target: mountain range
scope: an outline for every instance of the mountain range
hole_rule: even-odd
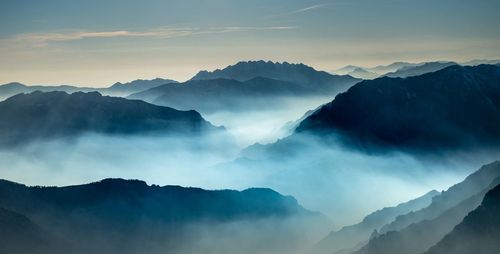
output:
[[[353,77],[362,79],[367,80],[375,79],[376,78],[380,76],[379,74],[375,73],[359,67],[357,67],[347,74]]]
[[[21,93],[30,93],[36,91],[46,92],[57,91],[61,91],[69,93],[80,92],[91,92],[95,91],[105,95],[118,96],[124,96],[141,91],[142,91],[161,85],[172,83],[177,83],[175,80],[157,78],[152,80],[141,80],[141,79],[126,83],[116,83],[109,87],[105,88],[98,88],[74,86],[69,85],[47,86],[37,85],[29,86],[16,82],[0,85],[0,100],[3,100],[14,95]]]
[[[70,94],[63,92],[41,92],[37,91],[29,94],[19,94],[0,102],[0,140],[2,145],[18,144],[42,139],[72,136],[88,133],[95,133],[121,135],[135,134],[152,135],[171,133],[197,135],[219,129],[206,122],[197,111],[181,111],[166,107],[157,106],[136,100],[128,100],[123,98],[103,96],[97,92],[91,92],[87,93],[77,92]]]
[[[331,136],[340,137],[343,143],[364,149],[396,149],[425,151],[429,152],[438,149],[458,149],[476,147],[492,147],[500,145],[500,75],[500,67],[493,65],[483,65],[466,67],[454,65],[439,71],[405,79],[385,77],[359,83],[350,88],[347,92],[339,94],[333,101],[327,104],[303,121],[296,130],[297,133],[308,133],[318,136],[326,137]]]
[[[392,77],[397,77],[404,78],[413,76],[417,76],[428,73],[438,71],[445,68],[453,65],[457,65],[457,63],[453,62],[427,62],[429,63],[424,63],[420,65],[414,66],[405,66],[393,72],[387,73],[383,76]]]
[[[307,86],[316,90],[335,90],[337,91],[345,89],[345,85],[351,84],[357,80],[352,78],[353,77],[333,75],[323,71],[318,71],[311,67],[303,64],[291,64],[287,62],[279,63],[280,62],[262,61],[242,61],[222,69],[218,69],[211,72],[205,71],[201,71],[194,76],[191,80],[204,80],[224,78],[225,79],[232,79],[240,81],[246,81],[257,77],[261,77],[290,82]],[[319,85],[323,88],[318,88]]]
[[[499,161],[484,166],[469,176],[462,182],[455,185],[440,194],[433,197],[432,202],[429,206],[417,211],[398,216],[394,221],[384,226],[378,231],[372,234],[370,241],[358,251],[352,252],[355,254],[385,254],[398,253],[419,254],[424,252],[436,244],[467,216],[468,213],[476,209],[481,203],[486,193],[497,186],[500,182],[500,163]]]
[[[220,110],[230,110],[254,108],[266,108],[275,103],[274,99],[291,96],[306,96],[314,93],[305,86],[294,83],[266,78],[258,77],[245,81],[240,81],[229,79],[194,80],[178,84],[170,84],[161,86],[128,96],[129,99],[138,99],[150,102],[159,105],[167,106],[184,110],[193,109],[203,113],[208,113]]]
[[[281,103],[280,99],[299,98],[306,96],[332,96],[346,89],[360,80],[349,76],[332,75],[322,71],[318,71],[308,66],[300,64],[279,63],[259,61],[250,62],[241,62],[223,69],[210,72],[204,71],[200,72],[189,81],[174,85],[168,84],[130,95],[127,98],[144,100],[155,104],[172,107],[179,109],[194,109],[203,113],[211,113],[216,111],[257,109],[274,107]]]
[[[35,249],[35,253],[161,253],[169,252],[184,253],[184,248],[195,247],[202,231],[207,230],[207,234],[218,234],[217,228],[221,225],[242,222],[257,224],[260,219],[279,227],[273,220],[277,222],[292,219],[318,220],[325,224],[323,215],[303,209],[293,197],[282,195],[270,189],[255,188],[242,191],[225,190],[211,191],[195,188],[185,188],[177,186],[164,186],[150,185],[138,180],[107,179],[89,184],[61,187],[31,187],[0,179],[0,231],[9,230],[8,234],[0,240],[0,252],[6,254]],[[296,232],[277,231],[293,240],[294,234],[304,229],[297,225]],[[218,249],[217,242],[209,246],[200,246],[199,251],[206,253],[211,248]],[[275,235],[273,239],[280,239],[281,235]],[[46,231],[51,234],[42,233]]]
[[[315,247],[314,253],[335,253],[349,250],[355,248],[360,245],[367,243],[374,231],[380,230],[381,227],[393,221],[397,216],[402,215],[419,210],[428,206],[432,202],[432,198],[440,193],[434,190],[433,190],[420,197],[398,205],[394,207],[387,207],[372,213],[365,217],[360,223],[353,225],[344,227],[337,231],[333,231],[326,237],[319,242]]]
[[[500,219],[498,215],[500,214],[500,185],[497,186],[488,192],[479,207],[467,215],[462,222],[458,225],[440,241],[424,254],[434,254],[447,253],[464,254],[469,253],[486,254],[498,252],[500,249],[500,242],[497,240],[500,239]]]
[[[396,77],[404,77],[421,75],[429,72],[433,72],[444,68],[453,65],[474,66],[484,64],[488,64],[495,65],[500,63],[500,60],[475,59],[469,61],[458,63],[451,61],[436,61],[417,63],[401,62],[397,62],[387,65],[381,65],[374,67],[363,67],[352,65],[348,65],[332,72],[341,75],[349,75],[357,78],[366,79],[372,79],[383,76]]]

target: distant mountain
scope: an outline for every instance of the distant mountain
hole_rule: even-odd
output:
[[[297,133],[308,133],[323,137],[328,136],[340,137],[346,145],[361,146],[365,149],[408,149],[423,152],[431,152],[437,149],[458,149],[474,147],[500,146],[500,75],[500,67],[492,65],[481,65],[473,67],[452,66],[439,71],[405,79],[384,77],[369,81],[363,81],[353,86],[346,92],[338,95],[332,102],[327,104],[303,121],[297,129]]]
[[[333,72],[339,75],[346,75],[351,72],[352,72],[357,69],[362,67],[357,66],[353,65],[348,65],[346,66],[341,68],[334,71]]]
[[[355,247],[368,241],[373,232],[380,229],[384,225],[393,221],[397,216],[409,213],[410,212],[416,211],[428,206],[431,202],[433,197],[439,194],[439,192],[433,190],[418,198],[398,205],[394,207],[387,207],[377,211],[365,217],[360,223],[353,225],[344,227],[338,231],[332,232],[318,243],[315,247],[314,253],[335,253],[342,250],[355,248]]]
[[[420,64],[416,66],[406,66],[399,69],[393,72],[386,73],[384,76],[391,77],[397,77],[404,78],[414,76],[418,76],[427,73],[438,71],[445,68],[450,66],[457,65],[457,63],[453,62],[430,62],[426,63]]]
[[[360,68],[356,68],[347,74],[353,77],[362,79],[369,80],[374,79],[380,76],[379,74],[372,72],[365,70],[367,69]]]
[[[478,206],[486,193],[500,183],[500,162],[496,162],[485,166],[461,182],[440,195],[434,197],[430,206],[421,210],[415,212],[411,212],[406,215],[398,217],[394,222],[385,227],[362,248],[354,254],[395,254],[399,253],[412,254],[417,254],[422,253],[435,244],[456,226],[467,214]]]
[[[397,70],[402,68],[418,66],[419,65],[418,63],[398,62],[394,62],[394,63],[387,65],[381,65],[371,68],[367,68],[368,71],[376,73],[380,75],[385,74],[391,72],[397,71]]]
[[[500,249],[500,189],[500,185],[498,185],[486,194],[482,203],[479,207],[467,215],[462,222],[458,225],[440,241],[434,246],[424,254],[439,254],[443,253],[466,254],[472,253],[481,254],[490,254],[497,253]]]
[[[144,100],[159,105],[167,106],[179,109],[194,109],[202,113],[209,113],[220,110],[239,110],[248,109],[269,108],[278,103],[280,99],[292,97],[313,96],[323,95],[331,93],[330,88],[337,89],[337,86],[313,86],[297,83],[260,77],[256,77],[245,81],[221,78],[206,80],[193,80],[179,84],[170,84],[161,86],[128,96],[127,98]]]
[[[481,59],[477,59],[475,60],[468,61],[466,62],[460,63],[461,65],[470,66],[474,66],[484,64],[490,64],[494,65],[496,64],[500,64],[500,59],[493,60]]]
[[[202,118],[200,114],[194,111],[181,111],[170,108],[152,105],[142,101],[128,100],[123,98],[103,96],[96,92],[85,93],[81,92],[70,94],[63,92],[35,92],[28,94],[21,94],[11,97],[4,101],[0,102],[0,144],[4,145],[21,143],[46,138],[71,136],[86,133],[119,134],[163,134],[169,132],[192,134],[200,134],[207,131],[216,130],[216,128]]]
[[[167,84],[178,83],[178,82],[173,80],[157,78],[152,80],[144,80],[140,79],[136,80],[126,83],[122,83],[118,82],[107,88],[99,89],[99,93],[100,92],[106,95],[121,96],[127,96],[131,94],[143,91],[159,86]]]
[[[67,85],[51,86],[40,86],[42,85],[28,86],[20,83],[15,82],[1,85],[0,86],[0,100],[3,100],[17,94],[22,93],[30,93],[36,91],[46,92],[59,91],[70,93],[79,92],[88,92],[97,91],[97,88],[81,87]]]
[[[218,69],[212,72],[202,71],[195,75],[191,80],[228,79],[232,79],[240,81],[245,81],[260,77],[290,82],[313,88],[318,91],[333,91],[338,92],[344,90],[355,83],[359,80],[349,76],[332,75],[323,71],[318,71],[313,68],[303,64],[291,64],[286,62],[280,63],[276,63],[269,61],[250,61],[246,62],[238,62],[237,64],[229,66],[223,69]]]
[[[36,91],[46,92],[59,91],[70,93],[79,92],[100,92],[101,94],[115,96],[125,96],[159,86],[171,83],[177,83],[175,80],[157,78],[152,80],[137,80],[126,83],[116,83],[109,87],[105,88],[82,87],[67,85],[49,86],[37,85],[29,86],[16,82],[0,85],[0,100],[3,100],[14,95],[21,93],[30,93]]]
[[[300,206],[294,198],[282,195],[272,190],[255,188],[242,191],[225,190],[211,191],[195,188],[186,188],[175,186],[149,186],[144,182],[136,180],[107,179],[94,183],[63,187],[30,187],[0,179],[0,206],[15,212],[29,217],[42,228],[71,244],[75,251],[51,249],[51,253],[183,253],[182,247],[190,248],[197,245],[202,237],[208,237],[212,234],[221,233],[217,230],[223,223],[235,223],[246,220],[246,225],[257,224],[259,220],[268,220],[269,225],[275,225],[279,220],[324,218],[319,214],[311,212]],[[26,235],[18,235],[13,230],[9,237],[22,238]],[[192,253],[206,252],[210,249],[194,250]],[[211,248],[217,247],[217,242],[213,242]],[[278,232],[286,234],[286,230]],[[202,234],[205,229],[207,236]],[[240,230],[246,230],[235,225]],[[223,239],[217,239],[221,244]],[[234,228],[229,230],[236,232]],[[19,218],[26,221],[24,217]]]

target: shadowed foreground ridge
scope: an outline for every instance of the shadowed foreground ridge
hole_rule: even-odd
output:
[[[500,183],[500,162],[497,161],[482,167],[477,171],[469,176],[462,182],[455,185],[439,195],[434,197],[432,203],[426,208],[397,217],[393,222],[385,226],[378,232],[372,236],[369,242],[354,254],[397,254],[401,253],[412,254],[419,254],[423,253],[436,244],[467,216],[471,212],[477,208],[481,203],[486,194]],[[442,252],[445,253],[455,253],[453,252]]]
[[[490,190],[486,195],[482,203],[478,208],[467,215],[462,222],[458,225],[438,243],[424,254],[438,254],[445,253],[464,254],[468,253],[483,254],[491,254],[498,253],[500,249],[500,185],[497,185],[494,189]]]
[[[140,101],[128,100],[123,98],[103,96],[96,92],[85,93],[81,92],[70,94],[63,92],[34,92],[29,94],[21,94],[11,97],[4,101],[0,102],[0,134],[0,140],[2,144],[20,143],[31,140],[88,133],[117,134],[151,134],[168,132],[198,134],[204,131],[215,130],[216,128],[202,118],[200,114],[195,111],[181,111],[170,108],[153,105]]]
[[[313,133],[317,135],[341,135],[346,144],[377,148],[414,149],[425,151],[436,149],[457,149],[471,147],[500,146],[500,67],[493,65],[480,65],[475,67],[452,66],[439,71],[409,78],[381,78],[356,84],[346,92],[338,95],[335,99],[302,122],[296,131]]]
[[[49,230],[55,239],[59,239],[56,246],[47,253],[141,253],[143,246],[150,253],[156,253],[160,250],[167,251],[178,251],[182,253],[183,249],[196,245],[197,238],[204,232],[216,234],[217,226],[244,221],[272,220],[284,220],[292,218],[323,218],[320,214],[311,212],[300,206],[294,198],[282,195],[270,189],[248,189],[240,192],[231,190],[209,191],[197,188],[185,188],[177,186],[149,186],[144,182],[136,180],[107,179],[90,184],[62,187],[31,187],[3,180],[0,181],[0,207],[19,214],[20,220],[10,221],[0,220],[3,224],[14,223],[16,227],[33,232],[34,236],[10,234],[12,238],[21,239],[28,237],[37,239],[43,235],[34,230],[38,228]],[[19,250],[30,245],[18,245],[19,241],[14,241],[1,248],[13,250]],[[52,242],[47,240],[40,243],[42,247]],[[57,246],[66,246],[58,250]],[[92,242],[92,246],[86,244]]]

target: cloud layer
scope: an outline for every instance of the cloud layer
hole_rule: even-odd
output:
[[[21,45],[37,47],[44,47],[53,42],[59,42],[72,41],[95,38],[133,37],[144,37],[165,39],[190,36],[208,34],[228,33],[252,31],[279,30],[289,30],[295,28],[290,26],[278,26],[256,27],[229,26],[227,27],[195,28],[190,27],[182,28],[160,28],[142,31],[114,30],[116,31],[90,31],[68,30],[56,32],[44,33],[27,33],[17,35],[3,43],[10,45]]]

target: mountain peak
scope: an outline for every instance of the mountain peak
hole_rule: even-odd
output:
[[[456,149],[479,146],[500,146],[500,115],[497,109],[500,105],[500,67],[492,65],[482,65],[471,67],[453,65],[435,72],[407,78],[381,78],[369,81],[362,81],[350,88],[347,92],[340,94],[331,102],[303,121],[297,130],[336,135],[340,135],[345,143],[374,148],[415,149],[428,152],[443,149]]]

